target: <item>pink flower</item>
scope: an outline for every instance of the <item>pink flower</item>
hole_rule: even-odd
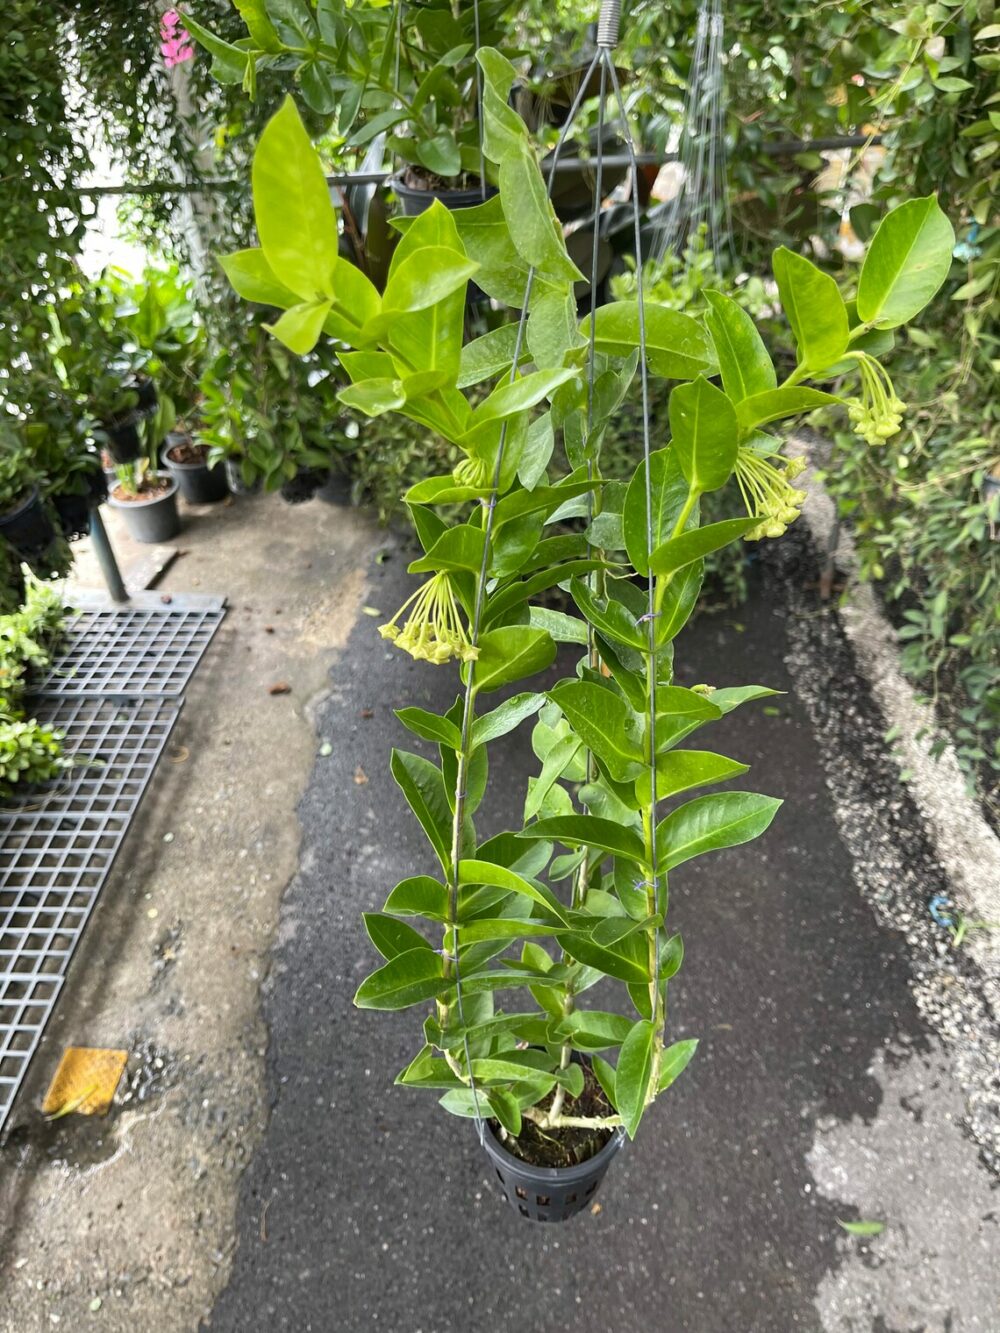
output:
[[[182,24],[179,12],[173,9],[165,12],[162,17],[160,26],[161,50],[165,66],[170,68],[193,58],[194,54],[190,36]]]

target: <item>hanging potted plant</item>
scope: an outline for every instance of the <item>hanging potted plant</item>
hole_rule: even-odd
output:
[[[484,181],[476,108],[476,43],[495,45],[504,37],[508,4],[482,5],[477,16],[473,6],[454,7],[449,0],[430,0],[404,15],[401,6],[374,6],[338,11],[331,7],[314,13],[303,4],[294,19],[256,12],[248,18],[246,6],[238,6],[247,24],[247,37],[241,45],[225,42],[186,14],[185,23],[194,39],[214,56],[216,70],[232,81],[234,75],[251,87],[277,67],[293,74],[312,113],[335,120],[344,151],[362,154],[377,137],[402,164],[390,182],[406,216],[416,216],[437,199],[450,208],[466,207],[496,192],[491,180]]]
[[[715,291],[703,322],[636,295],[579,322],[572,289],[580,274],[567,255],[526,131],[506,103],[515,72],[498,53],[484,49],[485,151],[500,171],[500,198],[454,214],[435,203],[405,228],[382,295],[337,255],[337,225],[321,168],[291,98],[265,128],[254,161],[254,200],[260,248],[232,258],[284,311],[271,330],[293,353],[307,354],[325,331],[349,349],[338,354],[352,383],[338,395],[348,409],[373,417],[396,411],[452,442],[464,455],[452,473],[420,480],[406,496],[423,553],[409,567],[423,582],[380,632],[385,640],[435,668],[458,670],[459,698],[444,715],[406,706],[396,713],[403,726],[436,748],[436,759],[396,749],[390,769],[428,841],[428,856],[364,921],[382,962],[357,990],[355,1004],[375,1011],[427,1006],[422,1043],[396,1083],[435,1092],[447,1112],[474,1120],[506,1196],[523,1217],[561,1221],[586,1207],[612,1157],[691,1061],[697,1042],[668,1037],[666,994],[685,957],[681,938],[668,927],[669,886],[691,858],[748,842],[767,830],[781,802],[771,795],[718,789],[747,773],[747,763],[683,742],[771,691],[762,686],[681,688],[673,676],[677,638],[697,602],[704,558],[733,542],[777,537],[797,517],[804,495],[793,485],[802,461],[785,458],[772,424],[824,406],[845,405],[855,427],[875,447],[899,431],[903,409],[869,340],[918,314],[947,276],[954,234],[933,198],[914,200],[886,216],[874,238],[851,305],[830,276],[786,249],[775,252],[775,278],[796,350],[795,367],[779,384],[774,362],[748,313]],[[522,828],[484,839],[474,823],[485,796],[491,744],[521,725],[531,725],[541,769],[528,778]],[[671,439],[644,414],[644,460],[624,487],[606,488],[600,473],[601,436],[636,382],[646,404],[651,376],[674,383],[667,410]],[[489,295],[521,308],[521,321],[462,345],[465,286],[472,277]],[[536,678],[555,662],[558,643],[583,654],[573,670],[543,691]],[[731,501],[730,517],[703,524],[700,497],[718,490]],[[578,614],[555,613],[537,600],[554,586],[567,589]],[[598,980],[617,993],[614,1009],[588,1007],[584,998]],[[857,396],[835,396],[813,386],[837,376],[860,383]],[[558,520],[600,515],[600,544]],[[495,692],[513,684],[520,691],[497,705]]]

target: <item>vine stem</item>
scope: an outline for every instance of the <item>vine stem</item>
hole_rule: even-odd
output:
[[[541,1128],[619,1128],[623,1123],[620,1116],[598,1117],[568,1116],[539,1111],[536,1107],[529,1107],[521,1111],[522,1116],[536,1124]]]

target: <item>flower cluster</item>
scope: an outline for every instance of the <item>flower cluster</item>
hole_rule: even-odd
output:
[[[862,396],[848,401],[848,414],[857,434],[870,445],[879,445],[899,432],[905,405],[897,396],[887,372],[880,362],[863,351],[857,354],[860,372]]]
[[[476,660],[479,650],[473,646],[464,625],[450,576],[442,570],[426,582],[405,602],[390,622],[379,627],[380,634],[417,659],[443,665],[453,656],[465,661]],[[408,608],[412,608],[402,629],[396,623]]]
[[[746,541],[780,537],[788,525],[798,517],[806,496],[804,491],[795,488],[790,484],[805,468],[804,458],[780,459],[782,466],[777,466],[752,446],[744,445],[738,451],[735,474],[748,514],[761,521],[745,535]]]
[[[472,456],[468,456],[460,461],[454,469],[452,475],[457,484],[480,489],[488,487],[490,483],[490,473],[489,466],[486,460]]]
[[[194,54],[191,38],[182,23],[180,13],[175,9],[170,9],[163,14],[160,25],[161,51],[165,65],[168,69],[192,59]]]

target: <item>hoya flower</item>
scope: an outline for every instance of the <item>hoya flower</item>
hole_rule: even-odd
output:
[[[798,516],[807,494],[803,491],[795,488],[790,484],[805,468],[804,458],[780,459],[778,466],[751,445],[743,445],[738,450],[735,473],[748,514],[759,520],[758,524],[744,535],[746,540],[756,540],[779,537]]]
[[[479,650],[472,645],[462,619],[462,615],[449,574],[441,570],[426,582],[405,602],[390,622],[379,627],[380,634],[417,659],[440,665],[454,656],[464,661],[476,660]],[[402,630],[397,623],[407,610],[408,614]]]
[[[489,466],[486,460],[470,456],[460,461],[454,469],[452,475],[456,483],[460,485],[481,489],[489,486],[491,478]]]
[[[906,405],[897,396],[887,372],[878,360],[863,351],[856,355],[859,365],[861,384],[861,397],[848,400],[848,414],[857,434],[870,445],[880,445],[899,431]]]

